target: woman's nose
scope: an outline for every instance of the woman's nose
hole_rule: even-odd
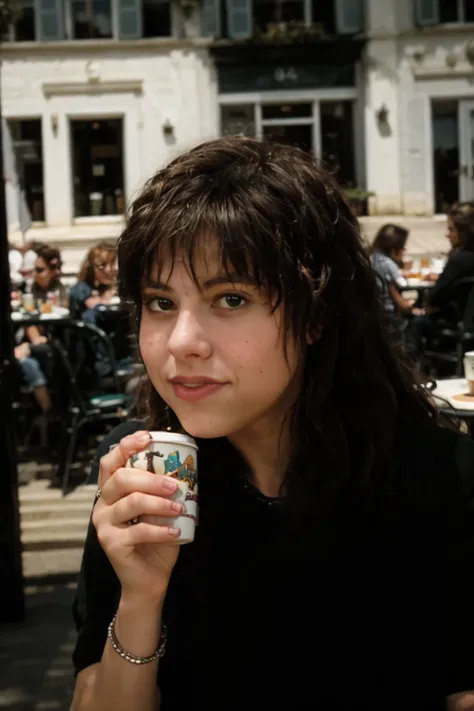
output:
[[[212,351],[211,345],[208,336],[205,335],[205,331],[196,316],[188,312],[183,312],[178,315],[168,341],[168,348],[171,354],[178,360],[182,360],[194,357],[205,358],[209,357]]]

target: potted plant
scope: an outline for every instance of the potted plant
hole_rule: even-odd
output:
[[[357,217],[363,216],[368,214],[368,199],[374,196],[375,192],[368,191],[362,188],[353,187],[345,189],[344,193],[346,199],[352,208]]]

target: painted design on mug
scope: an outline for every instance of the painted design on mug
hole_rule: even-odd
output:
[[[188,455],[182,465],[179,453],[180,452],[176,451],[171,453],[170,453],[165,461],[165,474],[171,477],[188,484],[191,493],[195,491],[197,480],[197,474],[193,455]]]
[[[165,455],[157,451],[146,451],[133,454],[130,459],[130,467],[135,469],[135,466],[139,461],[144,459],[146,462],[146,470],[151,473],[156,473],[154,459],[155,457],[159,458],[163,458]]]

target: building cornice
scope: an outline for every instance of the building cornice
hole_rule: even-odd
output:
[[[73,82],[53,82],[43,83],[42,87],[45,97],[49,98],[53,96],[75,95],[86,94],[88,95],[114,93],[131,93],[140,94],[143,90],[143,82],[140,80],[99,81]]]
[[[132,52],[167,53],[173,50],[206,49],[212,42],[212,38],[191,38],[187,39],[175,38],[153,38],[151,39],[127,40],[112,39],[108,40],[67,40],[56,42],[5,42],[0,44],[0,55],[5,58],[29,58],[36,55],[56,55],[68,57],[79,55],[88,55],[93,51],[94,55],[107,54],[113,52]]]

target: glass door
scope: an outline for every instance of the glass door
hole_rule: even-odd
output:
[[[474,100],[464,101],[463,99],[460,104],[461,169],[460,174],[460,199],[463,201],[470,201],[474,200]]]
[[[307,152],[314,153],[313,136],[313,129],[314,119],[312,102],[285,103],[266,103],[261,106],[261,117],[262,135],[264,139],[296,146]]]

